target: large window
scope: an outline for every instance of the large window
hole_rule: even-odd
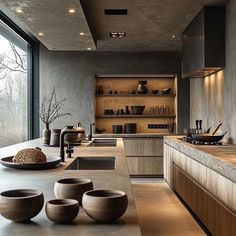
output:
[[[29,124],[29,91],[29,77],[30,73],[28,64],[29,58],[28,50],[29,46],[27,42],[0,20],[0,147],[24,141],[28,139],[29,129],[28,122]]]

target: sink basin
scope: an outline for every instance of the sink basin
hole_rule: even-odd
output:
[[[88,146],[91,147],[115,147],[116,145],[116,139],[94,139],[93,142]]]
[[[69,170],[110,170],[115,169],[115,157],[79,157],[66,168]]]

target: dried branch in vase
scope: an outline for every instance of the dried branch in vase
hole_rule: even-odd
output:
[[[64,98],[60,100],[57,99],[55,86],[54,86],[49,99],[46,97],[42,100],[41,105],[39,109],[39,116],[43,123],[48,124],[49,124],[55,121],[57,118],[69,115],[72,115],[69,113],[60,113],[60,111],[62,108],[66,99]]]

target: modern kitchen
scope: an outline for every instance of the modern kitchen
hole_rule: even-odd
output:
[[[0,0],[0,236],[74,235],[91,236],[95,235],[134,236],[178,235],[195,236],[201,235],[236,236],[236,127],[235,123],[236,85],[235,79],[236,67],[236,0],[230,0],[129,0],[125,1],[109,0],[17,0]]]

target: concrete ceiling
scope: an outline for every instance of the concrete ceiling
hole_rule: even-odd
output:
[[[106,51],[172,51],[181,50],[181,35],[183,31],[200,9],[205,5],[222,4],[226,0],[126,0],[36,0],[0,0],[0,5],[4,6],[5,9],[10,10],[19,21],[25,24],[29,31],[33,33],[46,47],[52,50],[87,50],[87,48],[96,49],[94,38],[97,45],[97,50]],[[104,15],[104,8],[128,8],[128,15],[124,16],[108,16]],[[116,31],[126,32],[126,38],[110,38],[109,33]],[[67,13],[69,8],[75,8],[77,13],[71,14]],[[22,9],[22,13],[15,12],[18,8]],[[43,32],[44,36],[39,37],[38,32]],[[80,32],[85,32],[84,36],[80,36]],[[174,39],[171,35],[175,35]]]

